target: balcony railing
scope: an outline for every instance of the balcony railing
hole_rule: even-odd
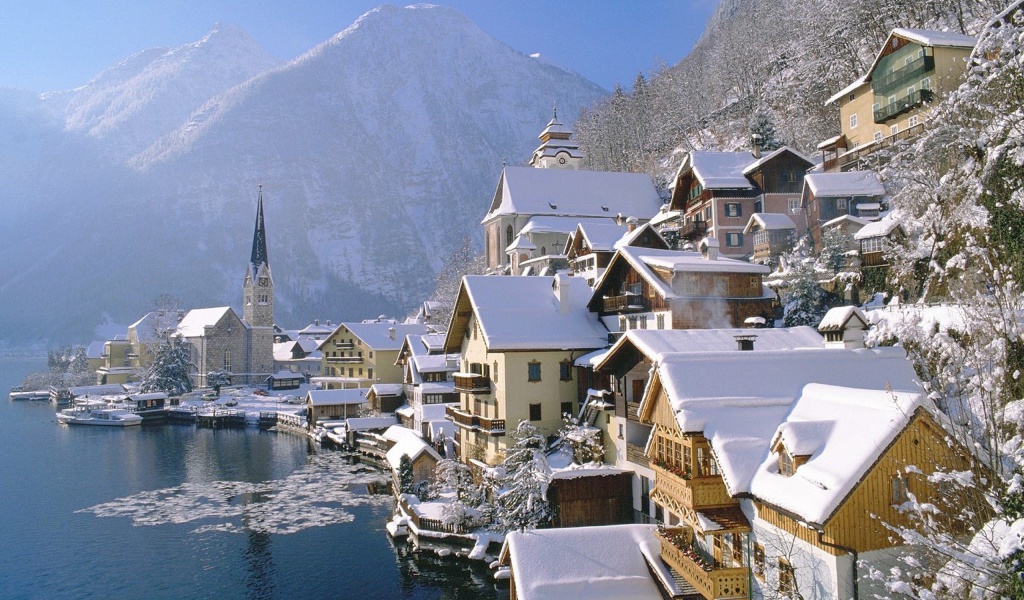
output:
[[[685,479],[658,465],[652,461],[650,465],[655,472],[655,489],[688,507],[695,510],[706,507],[726,506],[738,503],[729,494],[720,476],[704,477]]]
[[[749,567],[717,568],[710,565],[692,546],[687,549],[681,548],[660,531],[658,535],[661,543],[661,558],[685,579],[705,598],[749,598]],[[668,530],[669,535],[675,534],[685,538],[685,532],[689,532],[689,536],[692,540],[692,531],[686,528]]]
[[[354,348],[354,343],[346,341],[342,342],[343,341],[333,341],[333,347],[341,349],[350,349]]]
[[[874,122],[877,124],[883,123],[895,117],[911,110],[919,106],[925,102],[931,102],[935,96],[931,90],[919,90],[906,96],[886,105],[874,111]]]
[[[692,241],[705,236],[707,232],[707,221],[691,221],[693,222],[681,224],[678,231],[680,239],[684,239]]]
[[[504,419],[493,419],[472,414],[465,412],[454,406],[448,406],[446,409],[446,417],[458,427],[469,430],[480,431],[492,435],[504,435],[506,423]]]
[[[647,311],[647,301],[643,296],[632,294],[625,294],[616,296],[607,296],[603,298],[603,308],[604,312]]]
[[[856,162],[861,158],[869,155],[881,149],[890,147],[901,141],[906,140],[924,131],[924,123],[919,123],[914,126],[885,137],[877,142],[869,144],[841,155],[833,159],[827,159],[824,164],[825,171],[843,170],[844,167]]]
[[[364,358],[357,356],[354,357],[326,357],[327,362],[331,363],[352,364],[362,363]]]
[[[929,71],[934,70],[934,56],[924,56],[916,59],[907,65],[888,74],[880,78],[872,80],[872,88],[875,94],[885,96],[891,91],[902,87],[912,79],[920,79],[921,75]]]
[[[463,373],[453,373],[454,387],[455,391],[473,394],[487,394],[491,393],[491,387],[489,379],[481,374]]]

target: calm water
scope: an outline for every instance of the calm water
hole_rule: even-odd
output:
[[[380,473],[349,463],[341,453],[314,450],[303,437],[259,431],[205,430],[179,425],[118,429],[58,426],[50,403],[8,401],[5,393],[29,371],[45,368],[45,360],[0,358],[0,563],[0,598],[311,598],[406,599],[508,598],[507,588],[496,590],[483,566],[411,552],[404,543],[394,545],[382,529],[394,506],[390,497],[369,495],[366,484],[381,479]]]

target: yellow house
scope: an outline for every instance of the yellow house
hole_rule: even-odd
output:
[[[98,385],[111,384],[121,384],[137,379],[138,369],[133,364],[131,345],[124,336],[118,336],[114,339],[104,342],[102,358],[102,365],[97,371],[97,381]]]
[[[328,389],[349,388],[367,388],[377,383],[401,384],[403,380],[403,368],[396,364],[400,350],[407,335],[424,335],[430,332],[425,324],[401,324],[385,320],[377,320],[370,322],[355,322],[341,323],[317,348],[322,354],[321,376],[313,378],[313,382],[319,382]]]
[[[650,497],[657,506],[657,518],[669,527],[661,534],[661,557],[706,598],[802,597],[808,599],[866,597],[886,591],[874,589],[865,564],[884,570],[895,564],[896,551],[885,524],[910,524],[899,508],[913,495],[920,501],[938,502],[941,490],[927,479],[934,471],[968,468],[965,449],[950,446],[944,418],[920,390],[911,363],[900,348],[852,349],[827,342],[823,348],[752,352],[683,353],[663,356],[645,393],[638,419],[653,429],[645,451],[656,478]]]
[[[553,277],[502,277],[468,276],[463,279],[444,344],[445,353],[459,353],[459,370],[453,376],[460,399],[458,407],[448,407],[447,416],[456,426],[455,444],[461,461],[477,460],[492,465],[501,461],[509,442],[506,433],[515,429],[520,421],[529,421],[550,436],[562,426],[562,413],[577,414],[578,382],[574,381],[574,360],[584,353],[607,345],[607,330],[586,307],[591,291],[585,279],[560,274]]]
[[[976,42],[976,38],[956,33],[902,28],[892,30],[866,74],[830,98],[825,104],[837,104],[842,134],[819,144],[826,170],[847,170],[856,168],[860,161],[877,150],[923,131],[931,104],[954,90],[964,81],[968,58]]]

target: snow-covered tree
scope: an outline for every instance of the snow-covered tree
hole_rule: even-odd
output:
[[[750,128],[751,136],[756,136],[762,150],[768,152],[775,150],[785,144],[780,140],[774,123],[769,115],[762,111],[758,111],[752,118]]]
[[[486,270],[486,262],[483,254],[475,249],[472,239],[467,236],[463,241],[459,248],[450,255],[436,277],[436,286],[430,300],[439,304],[436,310],[445,319],[449,318],[454,308],[454,304],[464,275],[470,275],[483,274]]]
[[[784,326],[789,327],[805,325],[816,326],[827,311],[827,296],[821,285],[822,274],[818,269],[812,251],[812,241],[806,236],[798,242],[792,251],[784,255],[785,271],[771,283],[781,288],[781,300],[785,310],[784,317]]]
[[[569,446],[572,452],[574,462],[580,465],[602,460],[604,450],[601,440],[601,433],[598,428],[579,424],[578,420],[566,413],[563,417],[563,425],[560,431],[559,435],[563,442]]]
[[[527,421],[521,421],[515,430],[509,434],[514,442],[508,449],[504,460],[490,483],[495,525],[499,530],[508,531],[533,529],[548,524],[554,516],[546,498],[546,494],[551,473],[545,456],[546,440],[536,427]]]
[[[161,341],[153,361],[147,370],[140,387],[143,392],[154,392],[161,391],[171,395],[180,395],[193,390],[193,384],[190,375],[190,349],[188,344],[180,335],[167,338]]]
[[[222,387],[230,386],[231,382],[231,375],[227,371],[221,370],[216,370],[207,373],[206,382],[208,387],[213,388],[216,394],[219,394]]]
[[[412,462],[410,458],[407,454],[403,454],[399,460],[398,472],[399,492],[403,494],[413,493],[414,483],[414,475]]]

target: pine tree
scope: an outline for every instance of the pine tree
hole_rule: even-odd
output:
[[[414,490],[414,475],[412,462],[410,458],[407,454],[403,454],[399,460],[398,472],[399,492],[403,494],[411,494]]]
[[[574,462],[580,465],[602,460],[604,449],[601,443],[600,432],[598,428],[579,424],[577,419],[566,413],[563,417],[563,425],[560,432],[561,439],[569,446],[572,451]]]
[[[770,152],[779,148],[784,144],[779,140],[776,127],[769,115],[764,112],[760,111],[753,116],[750,127],[751,135],[758,136],[761,149],[766,152]]]
[[[190,351],[188,343],[179,335],[163,340],[158,348],[152,363],[149,367],[140,387],[142,392],[156,392],[161,391],[173,396],[179,395],[192,391],[193,385],[190,375]]]
[[[550,480],[550,472],[545,455],[546,440],[536,427],[527,421],[522,421],[510,435],[515,443],[508,449],[498,475],[492,483],[492,490],[495,524],[501,531],[528,530],[549,524],[554,515],[546,498],[547,487]]]
[[[817,269],[815,259],[812,255],[811,240],[806,237],[800,240],[791,252],[783,256],[788,269],[782,278],[783,291],[781,297],[785,311],[783,323],[787,327],[806,325],[816,326],[827,311],[827,297],[819,282],[820,274]]]

